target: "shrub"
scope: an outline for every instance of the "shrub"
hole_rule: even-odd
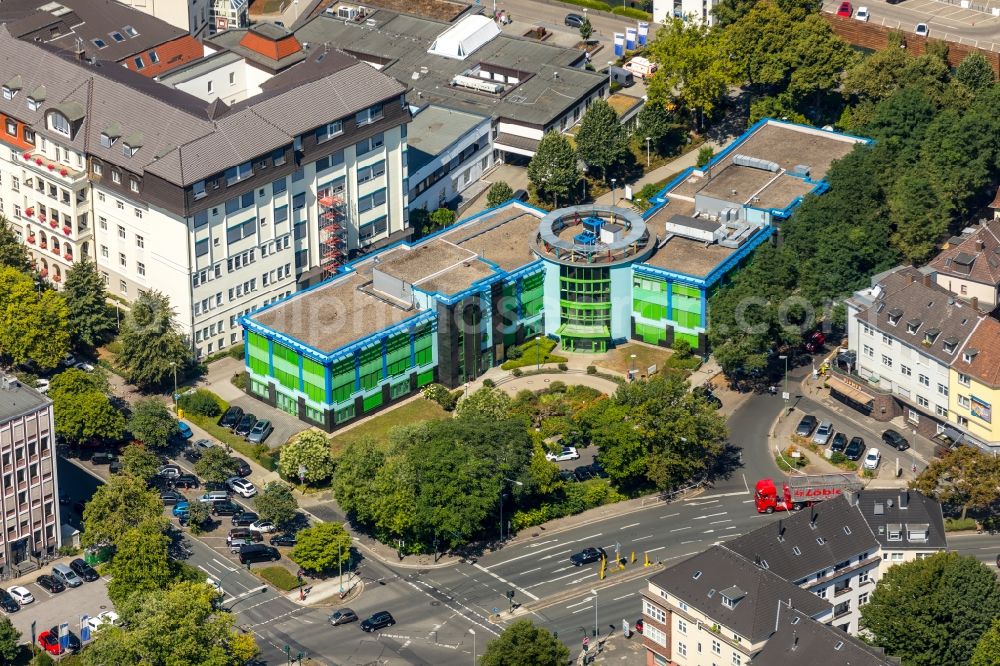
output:
[[[450,411],[454,409],[457,403],[458,397],[453,394],[444,386],[438,383],[433,383],[424,387],[421,391],[424,398],[435,402],[445,410]]]
[[[67,556],[74,556],[79,554],[80,550],[73,546],[69,545],[65,545],[61,547],[60,546],[59,551],[60,555]]]
[[[651,20],[651,14],[642,10],[628,7],[620,7],[616,6],[610,10],[614,14],[634,18],[641,21],[647,21]]]
[[[230,381],[234,386],[243,391],[247,391],[249,386],[249,375],[246,371],[234,374]]]
[[[289,591],[299,587],[298,578],[283,566],[272,566],[261,568],[256,570],[259,575],[274,586],[285,591]]]
[[[593,365],[588,365],[586,369],[586,373],[589,375],[596,375],[597,373],[597,367]]]
[[[523,371],[519,368],[514,368],[511,372],[511,374],[515,377],[520,377],[523,375]]]
[[[558,365],[558,369],[563,372],[568,371],[568,365],[565,363],[559,363]]]
[[[971,518],[959,519],[946,518],[944,522],[946,532],[954,531],[971,530],[976,529],[976,524],[975,520]]]
[[[844,454],[840,452],[833,452],[830,459],[831,462],[836,465],[841,465],[849,461]]]
[[[862,470],[862,474],[863,478],[870,479],[875,478],[876,474],[875,470],[866,468]]]
[[[705,145],[704,147],[700,148],[698,153],[697,164],[698,168],[703,167],[709,163],[714,155],[714,148]]]
[[[507,348],[506,355],[509,360],[515,360],[520,359],[523,355],[523,349],[519,346],[512,346]]]
[[[671,346],[677,357],[685,359],[691,357],[692,353],[692,347],[689,341],[682,339],[676,339]]]
[[[486,378],[488,379],[484,379],[482,384],[484,388],[495,388],[496,384],[495,383],[492,379]]]
[[[244,359],[245,355],[244,343],[240,343],[231,347],[228,352],[229,356],[235,359],[240,360]]]
[[[204,416],[212,417],[220,414],[221,410],[214,394],[204,389],[199,389],[192,393],[187,393],[180,396],[178,404],[184,411]]]

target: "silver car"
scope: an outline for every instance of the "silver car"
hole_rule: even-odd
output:
[[[812,439],[812,442],[821,446],[826,446],[834,433],[833,423],[826,421],[820,423]]]

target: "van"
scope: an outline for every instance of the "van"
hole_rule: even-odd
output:
[[[199,499],[201,502],[214,503],[228,501],[229,499],[229,494],[224,491],[211,491],[202,495]]]
[[[242,545],[239,551],[239,560],[241,564],[247,564],[255,562],[276,561],[280,559],[280,553],[276,548],[261,544]]]
[[[642,57],[636,57],[625,64],[624,68],[636,76],[642,79],[646,79],[652,77],[659,67],[647,59]]]
[[[227,542],[231,552],[239,552],[241,546],[251,544],[262,541],[263,537],[260,533],[246,528],[232,528],[227,537]]]
[[[624,68],[614,66],[609,67],[609,76],[612,83],[616,83],[624,87],[629,87],[634,85],[634,81],[633,74]]]
[[[63,564],[57,564],[53,566],[52,575],[67,587],[77,587],[81,586],[83,582],[77,574],[69,567]]]

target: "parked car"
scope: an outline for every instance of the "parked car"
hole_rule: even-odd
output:
[[[258,420],[255,415],[248,413],[243,415],[239,422],[232,432],[239,436],[246,437]]]
[[[35,390],[43,394],[47,394],[50,387],[50,381],[44,378],[40,378],[35,381]]]
[[[58,582],[68,587],[78,587],[82,585],[83,581],[76,573],[73,569],[63,563],[58,563],[53,566],[52,575]]]
[[[108,465],[117,460],[116,456],[109,452],[97,452],[92,455],[91,460],[92,464],[97,465]]]
[[[927,38],[929,34],[929,29],[928,24],[924,23],[917,23],[915,30],[915,35]]]
[[[178,421],[178,427],[180,435],[183,439],[188,440],[192,438],[194,434],[189,424],[183,421]]]
[[[117,613],[111,610],[102,612],[95,616],[89,617],[87,621],[87,625],[90,629],[92,634],[98,632],[101,627],[105,625],[119,625],[119,617]]]
[[[234,474],[241,477],[245,477],[250,475],[252,471],[248,463],[243,459],[236,457],[232,457],[234,465]]]
[[[589,465],[584,465],[578,467],[573,470],[574,475],[578,481],[585,481],[590,479],[594,476],[590,469]]]
[[[888,429],[882,433],[882,441],[888,445],[899,451],[903,451],[909,448],[909,442],[898,432],[892,429]]]
[[[215,444],[212,440],[203,438],[197,440],[192,444],[191,448],[203,452],[206,450],[215,446]]]
[[[864,6],[860,6],[856,11],[854,17],[857,21],[868,22],[870,16],[868,8]]]
[[[230,530],[226,538],[227,544],[232,545],[235,543],[240,544],[259,542],[263,540],[261,534],[245,527],[237,527]]]
[[[249,498],[254,496],[257,494],[257,490],[253,483],[240,477],[232,477],[226,481],[227,486],[235,492],[244,497]]]
[[[826,421],[820,423],[820,424],[812,438],[812,442],[821,446],[826,446],[833,434],[834,430],[832,422]]]
[[[570,13],[565,16],[564,21],[564,25],[572,28],[579,29],[583,25],[584,21],[584,17],[578,14]]]
[[[603,558],[606,558],[606,552],[601,548],[588,547],[581,551],[572,555],[569,559],[573,565],[578,566],[598,561]]]
[[[231,430],[238,425],[244,414],[243,409],[237,406],[230,406],[227,410],[218,420],[218,425],[225,427]]]
[[[200,449],[189,448],[184,451],[182,455],[185,459],[192,463],[197,463],[202,457],[203,455]]]
[[[244,511],[233,516],[231,522],[234,527],[247,527],[260,518],[257,513]]]
[[[830,447],[833,452],[843,452],[846,448],[848,442],[847,437],[844,433],[837,432],[833,438]]]
[[[41,632],[38,637],[38,642],[39,646],[52,655],[60,655],[67,651],[74,652],[80,650],[80,640],[71,631],[68,635],[68,644],[67,649],[63,649],[58,632],[58,627],[52,627],[50,630]]]
[[[174,490],[164,490],[160,492],[160,498],[164,505],[165,506],[173,506],[180,502],[186,501],[186,498],[180,493]]]
[[[849,18],[852,16],[853,10],[852,6],[850,2],[845,1],[840,4],[838,9],[836,13],[839,16]]]
[[[71,561],[69,566],[84,582],[93,582],[99,579],[99,575],[93,567],[86,563],[83,559],[78,558]]]
[[[160,467],[158,471],[159,476],[169,479],[175,479],[183,474],[183,472],[179,466],[174,464],[168,464]]]
[[[263,419],[257,421],[247,436],[247,441],[251,443],[263,443],[273,431],[273,426],[269,420]]]
[[[275,531],[276,527],[272,521],[260,520],[253,522],[249,527],[250,530],[263,533],[270,533]]]
[[[173,507],[171,512],[175,517],[188,512],[189,510],[189,501],[182,501],[176,503]]]
[[[292,547],[296,545],[297,541],[296,535],[292,534],[280,534],[282,535],[277,535],[270,538],[269,543],[274,546],[283,546]]]
[[[227,490],[213,490],[205,493],[199,497],[199,501],[210,503],[224,502],[230,500],[230,492]]]
[[[251,544],[242,546],[239,552],[239,560],[241,564],[248,564],[253,562],[272,561],[278,561],[280,558],[280,552],[274,547],[261,544]]]
[[[525,202],[529,199],[529,193],[524,189],[519,189],[514,191],[512,199],[520,201]]]
[[[356,613],[352,609],[346,608],[335,610],[330,616],[329,621],[331,625],[336,626],[356,621],[359,619]]]
[[[360,628],[366,632],[371,632],[394,625],[395,621],[391,614],[387,611],[380,611],[375,613],[365,620],[361,622]]]
[[[20,605],[7,590],[0,589],[0,609],[7,613],[13,613],[20,610]]]
[[[192,474],[183,474],[171,480],[171,485],[175,488],[186,488],[191,489],[199,487],[200,483],[196,476]]]
[[[123,473],[123,466],[121,462],[116,457],[109,463],[109,470],[110,474],[115,475]]]
[[[795,434],[804,437],[810,436],[816,427],[818,422],[815,416],[809,415],[805,415],[800,421],[795,431]]]
[[[868,451],[863,462],[863,468],[874,470],[878,468],[881,457],[879,450],[872,446]]]
[[[844,455],[850,460],[855,461],[860,460],[865,451],[865,444],[863,438],[855,436],[851,439],[845,450]]]
[[[549,453],[546,454],[546,460],[557,462],[579,459],[580,455],[575,447],[564,447],[559,454]]]
[[[38,577],[35,582],[41,588],[52,594],[61,593],[66,589],[64,584],[59,581],[54,577],[50,575],[45,574]]]
[[[240,506],[230,501],[223,502],[217,502],[212,505],[212,514],[218,516],[230,516],[234,515],[242,510]]]
[[[11,597],[12,596],[22,607],[35,601],[31,592],[26,588],[22,586],[12,586],[8,591]]]
[[[72,365],[73,368],[86,372],[92,372],[95,370],[95,366],[88,362],[84,361],[80,361]]]

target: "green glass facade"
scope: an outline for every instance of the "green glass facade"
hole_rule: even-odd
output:
[[[583,351],[604,351],[610,342],[612,309],[610,268],[605,267],[559,265],[560,324],[559,333],[562,339],[564,349]]]

